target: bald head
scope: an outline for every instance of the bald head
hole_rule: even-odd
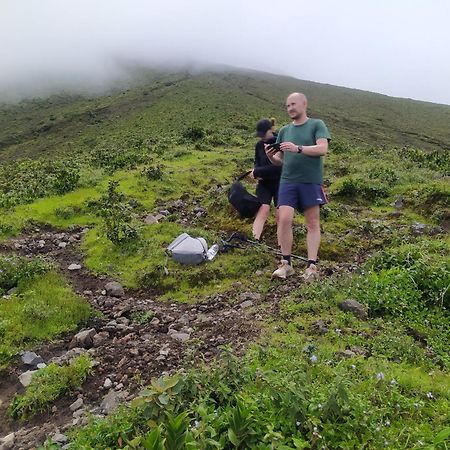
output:
[[[307,100],[306,96],[302,93],[296,93],[291,94],[287,97],[286,104],[287,111],[290,117],[296,122],[301,122],[307,119],[306,113],[307,105]]]
[[[303,102],[307,103],[307,99],[305,95],[303,93],[299,93],[297,92],[289,95],[287,99],[287,102],[289,102],[289,100],[293,100],[299,102]]]

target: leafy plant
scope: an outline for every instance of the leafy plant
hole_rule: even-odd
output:
[[[59,366],[53,363],[44,368],[39,370],[33,377],[31,383],[27,388],[25,394],[15,396],[10,405],[9,410],[10,417],[25,419],[47,409],[54,400],[80,386],[88,376],[91,368],[91,361],[87,355],[81,355],[75,359],[72,363],[66,366]]]
[[[139,235],[138,227],[134,222],[133,209],[129,202],[126,202],[126,196],[116,190],[119,184],[117,181],[109,181],[107,194],[102,197],[99,202],[99,208],[98,215],[102,218],[104,231],[108,239],[115,244],[118,245],[135,240]]]

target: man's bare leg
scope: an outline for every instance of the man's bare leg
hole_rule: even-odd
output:
[[[290,260],[293,242],[293,231],[292,229],[294,213],[294,208],[286,205],[278,207],[278,212],[277,235],[282,254],[282,259],[277,270],[273,271],[272,277],[277,277],[283,279],[287,278],[295,273]]]
[[[289,206],[285,205],[278,208],[279,213],[278,218],[277,235],[279,244],[283,255],[290,255],[292,251],[293,241],[293,228],[292,230],[293,222],[294,215],[295,209]]]
[[[308,260],[316,261],[318,256],[321,238],[320,225],[320,208],[318,204],[314,206],[309,208],[304,211],[305,222],[307,229],[307,235],[306,242],[307,246]]]

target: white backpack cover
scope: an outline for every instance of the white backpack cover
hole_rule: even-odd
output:
[[[206,241],[202,238],[192,238],[188,233],[181,233],[167,248],[167,253],[171,255],[174,260],[182,264],[199,264],[205,261],[208,248]]]

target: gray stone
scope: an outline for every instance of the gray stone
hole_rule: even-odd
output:
[[[21,358],[24,364],[31,366],[36,366],[36,365],[44,362],[42,357],[33,352],[26,351],[22,354]]]
[[[356,353],[348,349],[347,349],[342,352],[341,353],[343,357],[348,358],[352,358],[356,356]]]
[[[259,301],[261,298],[261,294],[252,292],[242,292],[239,297],[240,301],[250,300],[255,301]]]
[[[365,306],[355,300],[351,299],[348,299],[340,303],[339,306],[342,310],[346,312],[350,312],[357,317],[363,320],[367,319],[368,316],[367,309]]]
[[[119,404],[125,400],[129,393],[126,391],[119,392],[111,390],[103,399],[100,406],[101,411],[105,414],[109,414],[116,409]]]
[[[190,339],[190,335],[186,333],[176,332],[171,334],[170,335],[171,338],[180,342],[185,342],[189,340]]]
[[[68,441],[68,437],[58,432],[51,436],[52,441],[59,444],[63,444],[67,442]]]
[[[124,296],[124,290],[121,284],[117,282],[113,281],[114,282],[110,282],[105,285],[105,288],[107,295],[114,297],[120,297]]]
[[[48,366],[44,363],[40,363],[36,365],[37,369],[42,369]]]
[[[15,434],[14,432],[7,435],[0,439],[0,450],[9,450],[13,448],[15,443]]]
[[[73,263],[68,266],[68,270],[72,271],[79,270],[80,270],[82,266],[79,264],[77,264]]]
[[[73,414],[73,418],[77,418],[83,416],[85,412],[83,408],[81,408],[79,409],[74,411]]]
[[[82,398],[78,398],[76,401],[71,404],[69,408],[73,412],[79,409],[83,406],[83,400]]]
[[[253,301],[249,300],[247,300],[245,301],[240,304],[241,309],[245,309],[250,307],[253,306]]]
[[[14,294],[15,294],[16,290],[17,292],[17,287],[12,287],[14,288],[9,289],[6,294],[6,295],[10,296]]]
[[[93,336],[92,340],[93,342],[93,347],[99,347],[109,339],[109,333],[106,331],[101,331]]]
[[[58,365],[61,365],[65,363],[70,363],[70,361],[79,356],[82,354],[86,353],[86,350],[83,348],[76,347],[71,349],[64,354],[60,356],[54,357],[49,360],[49,363],[54,363]]]
[[[67,245],[67,243],[65,242],[59,242],[58,245],[58,247],[64,249]]]
[[[30,370],[23,373],[19,376],[19,380],[21,384],[25,387],[29,386],[32,380],[32,375],[36,372],[38,371],[34,370]]]
[[[413,234],[420,235],[425,233],[427,229],[427,225],[418,222],[414,222],[411,226],[411,232],[412,230]]]
[[[153,224],[158,223],[158,218],[155,216],[151,214],[148,214],[144,219],[144,223],[149,225]]]
[[[150,322],[151,325],[153,326],[157,326],[159,325],[161,321],[156,317],[153,317],[151,321]]]
[[[72,340],[70,346],[72,348],[77,347],[88,348],[92,347],[93,343],[93,338],[96,334],[96,330],[93,328],[88,330],[84,330],[76,334]]]
[[[112,384],[112,382],[110,378],[106,378],[103,385],[104,388],[107,389],[111,388]]]

